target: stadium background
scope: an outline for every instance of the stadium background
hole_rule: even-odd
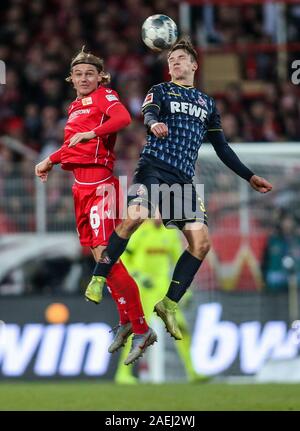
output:
[[[200,62],[196,85],[216,98],[225,134],[243,161],[274,184],[274,191],[266,196],[259,196],[218,161],[208,145],[200,150],[197,166],[197,180],[203,182],[213,247],[193,286],[194,298],[185,310],[192,332],[192,353],[195,366],[199,372],[214,376],[216,382],[241,377],[258,381],[300,381],[297,335],[290,325],[299,317],[298,288],[300,277],[300,200],[299,196],[300,168],[299,84],[292,81],[296,61],[300,58],[300,5],[298,1],[277,2],[257,1],[156,1],[134,0],[105,2],[97,0],[42,1],[8,0],[1,2],[0,58],[6,64],[6,84],[0,86],[0,321],[0,378],[4,380],[27,379],[88,379],[99,381],[113,378],[118,358],[106,355],[106,348],[112,336],[108,331],[116,322],[116,312],[108,294],[104,299],[104,304],[95,308],[84,302],[82,296],[93,264],[88,250],[81,250],[75,231],[71,191],[72,177],[56,167],[46,187],[34,179],[34,164],[61,145],[67,105],[74,99],[73,89],[63,79],[68,75],[70,58],[83,46],[105,59],[106,69],[112,74],[112,87],[116,89],[132,115],[132,124],[118,135],[116,150],[117,159],[116,174],[130,177],[146,137],[139,108],[150,85],[169,79],[163,54],[155,54],[145,47],[140,38],[141,25],[147,16],[157,13],[169,15],[178,23],[181,34],[190,34],[198,49]],[[154,357],[160,368],[159,372],[142,360],[136,370],[142,381],[167,382],[185,382],[185,376],[170,340],[166,337]]]

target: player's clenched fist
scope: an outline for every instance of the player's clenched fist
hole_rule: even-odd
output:
[[[151,131],[156,137],[161,138],[168,136],[168,127],[165,123],[159,122],[152,124],[150,130],[151,128]]]
[[[252,188],[261,193],[266,193],[272,190],[272,184],[270,183],[265,179],[256,175],[253,175],[250,180],[250,185],[251,183]]]
[[[35,166],[35,175],[39,177],[43,183],[47,181],[48,173],[52,168],[53,166],[53,164],[49,158],[48,156],[47,158],[42,161]]]

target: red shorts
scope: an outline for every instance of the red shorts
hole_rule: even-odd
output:
[[[74,183],[72,189],[74,200],[76,222],[79,239],[82,246],[86,246],[94,248],[100,245],[107,245],[110,236],[115,228],[121,222],[122,200],[121,188],[118,179],[113,176],[95,185]]]

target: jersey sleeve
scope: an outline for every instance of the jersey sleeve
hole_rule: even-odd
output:
[[[210,115],[209,122],[207,130],[207,132],[220,131],[222,131],[222,127],[220,114],[216,106],[215,100],[213,98],[212,101],[212,111]]]
[[[121,100],[120,102],[119,96],[117,92],[111,89],[107,88],[105,88],[99,95],[97,100],[99,108],[100,108],[101,112],[108,116],[109,116],[109,110],[114,106],[120,104],[122,105]]]
[[[160,110],[162,101],[162,92],[159,86],[153,86],[148,92],[145,98],[141,109],[143,114],[146,109],[153,107],[159,110]]]
[[[51,154],[50,154],[49,158],[50,160],[53,164],[57,164],[61,163],[61,159],[62,147],[60,148],[56,151]]]

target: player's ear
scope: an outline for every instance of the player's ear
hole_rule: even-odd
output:
[[[193,64],[192,69],[194,73],[198,68],[198,64],[195,62],[193,62]]]
[[[75,85],[73,77],[73,74],[72,71],[67,79],[67,81],[72,83],[75,89]]]
[[[99,84],[102,80],[102,76],[103,78],[102,73],[99,73],[98,76],[98,82]]]

